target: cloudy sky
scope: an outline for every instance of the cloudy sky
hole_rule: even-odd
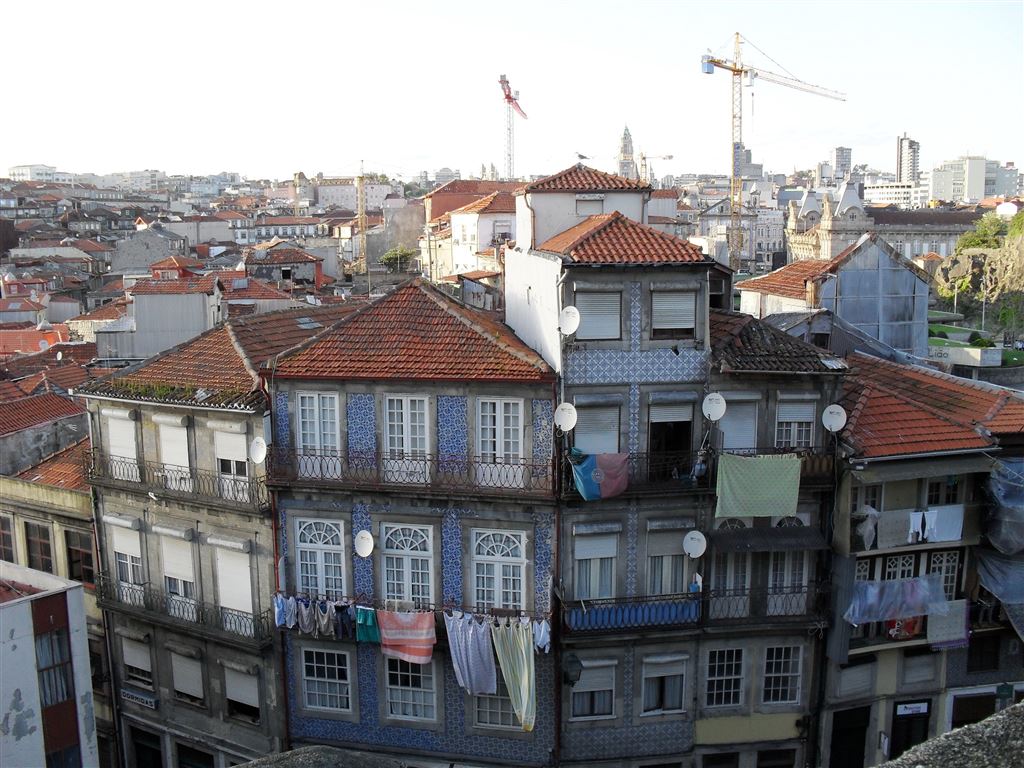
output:
[[[174,173],[240,172],[251,177],[289,177],[295,171],[353,174],[359,167],[405,177],[444,166],[478,174],[481,162],[504,167],[504,109],[497,77],[506,72],[529,118],[516,125],[516,172],[522,174],[552,173],[588,154],[591,165],[612,170],[622,128],[628,124],[638,152],[675,158],[651,162],[658,173],[726,172],[729,160],[729,76],[700,74],[700,56],[708,50],[730,56],[733,31],[745,35],[744,61],[848,94],[840,103],[763,82],[745,93],[744,141],[767,170],[786,172],[826,159],[835,145],[852,146],[854,162],[894,169],[896,136],[904,132],[921,142],[923,167],[970,152],[1024,165],[1024,3],[1020,0],[962,2],[887,0],[781,2],[529,1],[507,3],[451,2],[193,2],[56,1],[4,5],[5,106],[0,124],[0,175],[12,164],[46,163],[67,171],[100,173],[147,168]]]

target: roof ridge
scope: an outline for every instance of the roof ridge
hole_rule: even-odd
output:
[[[860,390],[843,431],[848,437],[854,448],[861,450],[859,441],[854,438],[854,431],[860,417],[866,408],[869,400],[872,389],[870,385],[861,385]],[[856,381],[856,384],[860,385],[860,381]]]
[[[623,216],[619,211],[616,210],[606,214],[596,214],[589,216],[576,227],[589,221],[596,222],[594,226],[584,230],[579,236],[563,249],[563,252],[570,253],[592,237],[606,229],[614,221]]]
[[[238,340],[230,321],[223,324],[229,339],[229,340],[239,357],[243,365],[252,378],[254,387],[259,387],[259,374],[253,367],[244,348]]]

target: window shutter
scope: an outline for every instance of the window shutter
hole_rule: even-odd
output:
[[[165,424],[158,424],[159,457],[162,464],[178,467],[190,467],[189,458],[186,427],[176,426]]]
[[[190,582],[194,582],[193,556],[191,543],[187,541],[164,536],[160,537],[163,562],[164,575]]]
[[[605,661],[588,661],[584,660],[582,673],[580,679],[572,688],[574,693],[579,692],[615,690],[615,676],[616,668],[615,664]]]
[[[618,453],[619,447],[619,410],[616,406],[602,408],[582,408],[578,409],[577,423],[574,429],[574,444],[577,449],[585,454]]]
[[[688,422],[693,420],[693,407],[692,403],[682,403],[678,404],[652,404],[650,407],[649,417],[651,423],[672,422]]]
[[[652,297],[652,327],[660,329],[691,329],[695,327],[696,295],[690,292],[653,292]]]
[[[138,532],[134,530],[112,527],[114,551],[123,553],[123,554],[141,557],[141,551],[140,536]]]
[[[617,536],[610,535],[602,536],[578,536],[574,542],[574,553],[577,560],[611,557],[615,557],[617,548]]]
[[[732,450],[751,449],[756,447],[756,422],[757,404],[751,403],[729,402],[725,414],[719,423],[720,428],[723,433],[723,450]]]
[[[202,671],[202,664],[199,660],[186,657],[175,653],[171,653],[171,658],[174,689],[181,692],[199,699],[204,699]]]
[[[813,402],[805,402],[783,401],[778,404],[778,413],[777,420],[780,422],[814,422],[816,404]]]
[[[621,303],[621,294],[617,292],[607,293],[577,293],[575,297],[576,306],[580,313],[581,319],[580,327],[577,332],[576,338],[581,340],[590,339],[620,339]]]
[[[257,708],[260,707],[258,691],[258,681],[256,676],[244,673],[225,667],[225,682],[226,698]]]
[[[133,460],[137,459],[135,424],[132,420],[112,418],[108,417],[106,421],[107,425],[107,433],[110,455],[116,457],[129,458]]]
[[[643,670],[644,676],[650,677],[657,676],[684,675],[685,655],[673,655],[646,657],[643,662]]]
[[[647,551],[648,556],[664,556],[679,555],[683,554],[683,539],[685,535],[685,531],[675,531],[667,533],[661,533],[654,535],[648,536]]]
[[[214,432],[216,458],[243,462],[247,461],[246,438],[245,434],[232,434],[221,432]]]
[[[252,613],[252,601],[249,562],[248,554],[231,550],[221,547],[216,547],[216,567],[218,584],[219,604],[222,607],[247,613]]]
[[[149,671],[151,671],[151,656],[149,646],[140,642],[132,640],[126,638],[122,638],[123,661],[126,665]]]

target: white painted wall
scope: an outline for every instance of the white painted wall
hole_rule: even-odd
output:
[[[531,246],[536,247],[552,237],[580,223],[586,216],[577,214],[577,193],[546,192],[544,193],[527,193],[517,198],[517,233],[529,232],[529,211],[525,209],[524,198],[528,199],[529,205],[533,207],[535,215],[533,234],[535,241]],[[638,222],[646,223],[645,192],[616,192],[604,194],[601,213],[617,211]]]
[[[561,369],[561,338],[558,332],[558,315],[559,311],[557,283],[562,271],[560,260],[547,258],[517,248],[506,253],[504,282],[505,298],[505,321],[527,345],[538,352],[558,374]]]
[[[808,308],[806,302],[801,300],[764,294],[750,290],[743,290],[740,285],[740,311],[760,319],[768,315],[779,312],[786,312],[801,311]]]

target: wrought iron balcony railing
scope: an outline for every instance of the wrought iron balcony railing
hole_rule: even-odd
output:
[[[551,495],[554,490],[551,462],[534,462],[524,459],[509,461],[487,461],[477,457],[443,456],[427,454],[381,455],[374,452],[342,455],[273,448],[268,453],[266,465],[269,481],[274,484],[296,484],[369,489],[406,487],[428,491],[459,492],[490,495],[541,496]]]
[[[273,623],[270,609],[257,615],[199,601],[146,585],[127,584],[105,576],[100,576],[97,585],[101,606],[143,614],[148,621],[181,627],[183,630],[221,639],[228,638],[251,645],[263,646],[273,642]]]
[[[811,621],[819,615],[821,589],[814,584],[805,586],[759,589],[725,589],[683,594],[567,601],[562,606],[563,622],[567,632],[613,632],[656,627],[677,628],[690,626],[694,627],[755,621],[763,623]]]
[[[263,477],[246,477],[154,462],[137,461],[129,458],[110,456],[94,448],[88,455],[86,469],[88,479],[93,483],[127,488],[131,490],[153,491],[163,495],[187,500],[199,497],[205,500],[214,500],[232,506],[265,510],[269,508],[269,493]]]

